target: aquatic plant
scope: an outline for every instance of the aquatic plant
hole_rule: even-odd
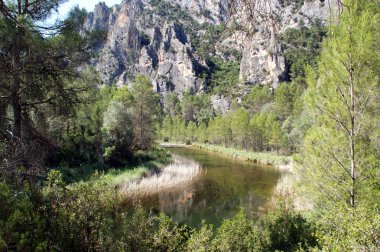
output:
[[[160,172],[139,180],[135,180],[126,182],[121,188],[122,193],[128,196],[140,196],[153,194],[159,192],[178,186],[183,185],[188,183],[197,177],[201,172],[201,167],[199,163],[190,159],[176,155],[172,155],[173,162],[161,170]]]

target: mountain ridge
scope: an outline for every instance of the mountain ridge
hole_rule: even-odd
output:
[[[94,11],[89,13],[82,29],[89,30],[102,30],[106,33],[104,41],[95,49],[98,56],[92,59],[91,64],[98,70],[103,84],[129,85],[135,76],[141,73],[149,76],[152,80],[155,91],[164,96],[168,93],[174,92],[180,96],[185,92],[199,93],[210,90],[210,76],[213,66],[210,62],[210,57],[215,57],[224,62],[237,62],[239,66],[239,92],[243,94],[248,92],[251,87],[256,84],[270,85],[275,88],[280,82],[289,80],[289,71],[284,54],[283,44],[278,40],[278,35],[290,28],[298,27],[301,23],[306,26],[310,26],[313,21],[327,19],[332,4],[319,0],[291,1],[277,0],[263,1],[260,11],[271,15],[269,23],[262,18],[250,18],[249,10],[240,7],[237,11],[232,10],[231,2],[224,0],[170,0],[166,1],[154,0],[124,0],[120,4],[109,8],[105,3],[100,3],[96,6]],[[229,102],[223,101],[225,95],[217,93],[212,100],[216,107],[229,107]],[[248,23],[247,20],[255,22]]]

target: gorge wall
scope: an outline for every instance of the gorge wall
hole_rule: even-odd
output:
[[[251,86],[258,83],[269,85],[276,87],[278,83],[287,79],[287,67],[283,53],[283,47],[277,36],[287,29],[297,27],[301,22],[307,26],[315,19],[327,19],[332,3],[328,1],[318,0],[255,0],[261,4],[260,9],[269,19],[262,17],[252,17],[252,13],[243,7],[233,12],[230,0],[124,0],[118,5],[109,7],[102,3],[96,5],[95,10],[88,15],[83,28],[90,31],[100,30],[105,33],[104,40],[96,49],[96,56],[91,62],[99,72],[103,83],[107,84],[126,85],[130,84],[136,74],[140,73],[149,75],[153,82],[154,89],[164,96],[169,92],[174,92],[180,95],[186,91],[197,93],[206,90],[209,84],[210,65],[207,57],[218,57],[224,61],[238,61],[240,65],[239,86],[246,90]],[[216,26],[219,30],[212,40],[204,40]],[[223,97],[217,96],[214,100],[219,100],[221,104],[225,103]],[[205,52],[204,47],[207,43],[210,49]]]

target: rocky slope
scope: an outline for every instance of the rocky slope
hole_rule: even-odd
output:
[[[291,27],[297,27],[300,21],[308,25],[316,18],[323,19],[327,17],[329,12],[328,4],[320,0],[257,0],[263,3],[260,7],[264,17],[250,18],[252,14],[247,9],[239,8],[233,11],[228,0],[125,0],[118,5],[109,8],[103,3],[99,3],[88,16],[83,29],[92,30],[103,30],[106,34],[106,38],[97,49],[97,57],[92,60],[92,64],[97,68],[104,83],[121,85],[130,83],[136,74],[141,73],[149,75],[153,81],[155,90],[164,95],[168,92],[175,92],[181,94],[186,91],[201,92],[207,88],[210,71],[210,66],[207,57],[216,56],[226,61],[236,60],[240,62],[240,86],[243,90],[256,83],[261,83],[274,86],[287,78],[287,68],[283,53],[282,45],[278,40],[278,34]],[[221,96],[215,96],[214,104],[228,104]],[[215,37],[207,40],[201,40],[211,35]],[[218,32],[213,33],[215,27],[219,28]]]

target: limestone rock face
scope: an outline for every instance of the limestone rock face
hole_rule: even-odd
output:
[[[125,0],[119,5],[108,8],[103,2],[96,5],[95,10],[88,15],[84,28],[91,31],[96,30],[103,30],[107,32],[107,38],[98,49],[97,56],[92,63],[99,72],[103,83],[120,85],[129,84],[135,75],[139,73],[149,75],[153,81],[155,90],[162,93],[174,91],[181,94],[185,91],[198,92],[202,90],[204,80],[200,81],[198,77],[201,71],[207,71],[207,67],[204,61],[194,53],[189,37],[180,21],[172,20],[161,13],[159,9],[147,0]],[[223,11],[223,5],[217,0],[197,1],[176,0],[169,2],[171,8],[179,6],[185,10],[193,9],[189,13],[195,16],[199,15],[205,5],[216,6],[209,14],[210,18],[203,17],[203,23],[206,19],[212,22],[218,22],[220,15]]]
[[[230,108],[230,100],[222,95],[212,95],[210,98],[212,105],[215,110],[220,110],[224,115]]]
[[[164,96],[168,92],[176,92],[180,97],[183,92],[188,91],[195,93],[203,91],[207,86],[207,77],[211,71],[206,59],[198,55],[197,51],[193,44],[191,31],[202,35],[208,32],[204,24],[215,25],[224,24],[228,27],[240,22],[241,27],[247,25],[243,21],[247,11],[242,8],[237,14],[230,11],[230,0],[168,0],[164,1],[146,0],[123,0],[120,4],[109,8],[103,3],[97,4],[93,12],[89,13],[84,25],[84,29],[92,31],[99,30],[106,32],[106,38],[95,50],[97,55],[91,62],[99,72],[103,83],[121,85],[129,85],[135,76],[140,73],[148,75],[152,79],[155,90]],[[280,82],[286,80],[287,67],[283,55],[283,49],[277,38],[276,34],[280,33],[291,27],[297,27],[301,21],[308,26],[315,18],[324,19],[329,15],[329,6],[321,0],[305,0],[302,6],[297,6],[293,3],[283,7],[282,0],[262,0],[268,4],[264,6],[264,11],[270,10],[272,19],[270,25],[262,20],[257,20],[249,25],[250,32],[237,29],[220,39],[215,46],[215,55],[231,61],[231,56],[224,56],[226,51],[236,51],[242,55],[240,65],[240,82],[249,85],[260,83],[275,86]],[[226,108],[230,106],[220,98],[214,97],[215,107]]]
[[[276,87],[281,82],[287,80],[286,71],[287,71],[281,43],[276,40],[276,35],[284,31],[289,28],[296,28],[301,21],[308,27],[313,20],[318,19],[322,21],[326,20],[330,13],[331,6],[338,6],[338,0],[326,1],[315,0],[305,1],[301,7],[297,9],[295,3],[283,7],[280,0],[271,0],[270,9],[268,5],[264,12],[272,12],[275,17],[275,22],[270,24],[270,28],[266,27],[266,23],[262,21],[255,25],[255,33],[245,38],[243,50],[243,57],[241,62],[240,75],[240,80],[254,84],[258,83],[270,85]]]

